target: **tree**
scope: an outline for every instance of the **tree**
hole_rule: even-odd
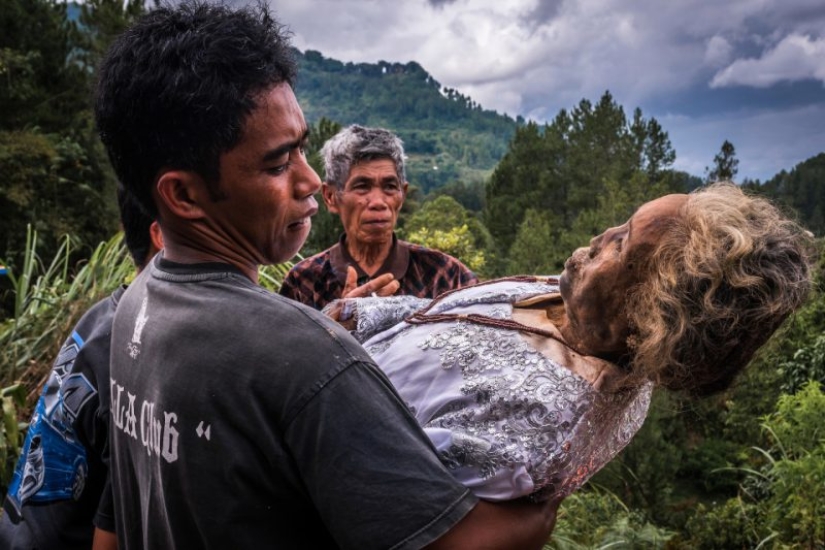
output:
[[[114,189],[116,182],[92,122],[90,91],[97,59],[108,46],[112,38],[143,12],[143,0],[90,0],[82,5],[55,0],[0,0],[0,81],[0,162],[4,179],[0,200],[0,255],[13,263],[21,254],[28,224],[33,224],[40,237],[40,253],[47,257],[55,254],[57,244],[66,234],[78,239],[81,246],[74,249],[71,262],[82,259],[103,239],[108,238],[117,227]],[[74,22],[78,12],[81,25]]]
[[[146,10],[144,0],[85,0],[80,6],[79,21],[84,32],[80,33],[79,42],[82,50],[79,56],[86,69],[90,72],[96,69],[103,56],[114,39],[139,18]]]
[[[87,106],[89,75],[72,59],[77,47],[77,26],[67,18],[67,3],[56,0],[0,0],[0,77],[0,129],[12,130],[35,126],[46,132],[62,130],[72,125],[75,115]]]
[[[39,253],[50,258],[56,251],[64,234],[77,238],[80,244],[92,247],[111,236],[117,229],[116,216],[112,208],[114,201],[106,200],[107,182],[90,158],[87,150],[70,138],[30,131],[0,132],[0,171],[4,178],[0,191],[0,243],[4,259],[15,265],[21,259],[26,243],[27,225],[31,225],[40,235]]]
[[[559,231],[557,222],[558,217],[551,212],[544,212],[534,209],[529,209],[525,214],[524,220],[520,225],[515,239],[508,255],[507,272],[513,275],[555,275],[560,273],[563,266],[559,262],[559,255],[555,253],[558,248]]]
[[[706,168],[707,173],[706,182],[711,183],[718,181],[733,181],[738,171],[739,160],[735,158],[735,147],[726,139],[722,145],[719,153],[714,158],[713,170]]]
[[[493,241],[485,227],[453,198],[446,195],[442,195],[431,201],[426,202],[406,220],[404,227],[400,232],[401,237],[412,242],[442,251],[459,259],[480,276],[485,276],[487,272],[487,263],[492,254]]]
[[[639,186],[650,191],[667,179],[668,169],[676,157],[667,134],[655,119],[645,119],[639,109],[635,109],[633,120],[629,122],[622,107],[617,104],[609,92],[605,92],[596,104],[584,99],[569,112],[561,110],[551,124],[540,127],[532,122],[518,129],[506,154],[491,176],[486,195],[485,222],[502,250],[509,250],[527,211],[531,208],[543,213],[552,213],[556,231],[570,230],[583,213],[600,209],[599,199],[605,192],[608,181],[624,184],[639,176]]]

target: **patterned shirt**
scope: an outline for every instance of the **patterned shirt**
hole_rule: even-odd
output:
[[[320,310],[328,303],[340,297],[346,281],[347,267],[352,264],[358,275],[357,285],[361,286],[371,279],[391,272],[401,285],[396,295],[409,295],[421,298],[434,298],[445,291],[476,284],[478,280],[474,273],[458,260],[442,252],[399,240],[393,234],[393,246],[387,259],[378,271],[371,277],[363,271],[349,253],[345,244],[346,235],[342,235],[338,243],[326,250],[302,261],[294,266],[287,275],[280,290],[282,295]]]

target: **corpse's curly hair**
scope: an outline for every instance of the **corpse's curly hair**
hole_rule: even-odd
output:
[[[699,397],[721,392],[730,386],[736,376],[789,315],[802,304],[811,287],[810,264],[811,234],[785,216],[767,200],[747,195],[731,182],[719,182],[690,194],[680,216],[668,227],[645,269],[641,284],[629,296],[627,311],[633,334],[630,339],[632,371],[665,387]]]

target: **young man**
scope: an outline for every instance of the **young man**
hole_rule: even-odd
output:
[[[49,378],[43,389],[27,433],[22,452],[4,503],[5,512],[0,519],[0,547],[8,549],[57,548],[68,550],[87,550],[91,548],[95,524],[104,531],[114,532],[114,520],[110,515],[98,512],[108,479],[109,391],[109,359],[111,330],[115,309],[126,287],[122,286],[88,310],[75,326],[56,358]],[[139,271],[163,246],[158,227],[123,190],[118,189],[118,200],[125,243]]]
[[[117,174],[146,210],[157,215],[166,247],[125,293],[114,321],[111,364],[112,480],[118,541],[120,548],[424,548],[540,548],[552,528],[556,505],[496,505],[480,502],[453,479],[392,387],[351,336],[318,312],[258,287],[257,266],[285,261],[298,252],[308,233],[320,182],[303,155],[308,129],[291,87],[294,71],[288,40],[264,7],[240,9],[191,3],[154,10],[116,40],[101,67],[95,118]]]
[[[360,295],[348,294],[347,289],[355,285],[365,285],[372,280],[377,287],[391,273],[394,285],[379,292],[382,296],[394,293],[422,298],[433,298],[446,291],[478,283],[476,276],[460,261],[442,252],[399,240],[394,232],[399,212],[404,202],[408,186],[405,174],[405,156],[401,140],[388,130],[351,125],[327,141],[321,152],[324,159],[325,179],[323,194],[327,209],[340,216],[345,231],[339,242],[328,249],[297,264],[286,277],[281,288],[281,294],[318,309],[335,299]]]

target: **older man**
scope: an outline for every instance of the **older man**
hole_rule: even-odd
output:
[[[404,152],[401,140],[388,130],[351,125],[326,142],[321,152],[324,160],[326,179],[322,191],[327,208],[340,216],[345,231],[338,243],[328,249],[297,264],[287,276],[281,289],[281,294],[318,309],[323,308],[328,302],[346,295],[355,286],[362,288],[372,280],[374,289],[392,280],[398,283],[378,291],[380,295],[399,294],[431,299],[445,291],[477,283],[477,277],[460,261],[442,252],[399,240],[394,233],[399,212],[405,199],[408,186],[405,175]]]

